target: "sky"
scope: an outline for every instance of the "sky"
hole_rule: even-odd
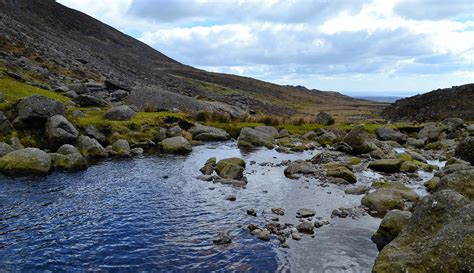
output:
[[[182,63],[210,71],[242,75],[280,84],[301,85],[311,89],[335,91],[354,96],[409,96],[437,89],[474,82],[474,0],[260,0],[57,0],[63,5],[79,10],[144,42],[166,55]]]

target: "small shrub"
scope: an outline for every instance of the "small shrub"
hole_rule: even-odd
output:
[[[203,122],[211,121],[212,117],[212,113],[211,113],[207,111],[198,111],[194,117],[196,121]]]

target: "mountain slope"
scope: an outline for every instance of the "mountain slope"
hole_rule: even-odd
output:
[[[423,94],[396,101],[395,103],[384,109],[382,115],[386,118],[395,121],[405,120],[408,121],[433,121],[442,120],[446,118],[457,117],[472,121],[474,120],[474,84],[465,84],[467,85],[455,86],[444,89],[439,89]]]
[[[355,116],[372,115],[385,106],[382,104],[354,99],[335,92],[326,92],[298,87],[276,85],[246,77],[208,72],[184,65],[164,55],[143,43],[112,28],[83,13],[65,7],[51,0],[0,0],[0,48],[3,52],[0,56],[10,69],[25,69],[39,71],[38,79],[52,86],[58,86],[67,82],[89,79],[101,82],[107,79],[117,80],[131,86],[153,87],[206,101],[215,101],[241,108],[246,111],[252,110],[258,112],[270,114],[289,115],[297,113],[313,114],[318,111],[325,110],[343,116]]]

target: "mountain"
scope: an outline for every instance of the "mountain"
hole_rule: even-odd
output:
[[[160,103],[156,97],[168,97],[172,92],[177,100],[194,104],[185,108],[213,107],[220,109],[237,109],[243,112],[253,112],[282,115],[311,114],[320,111],[327,111],[340,116],[363,115],[372,116],[383,108],[384,104],[355,99],[335,92],[327,92],[292,86],[282,86],[246,77],[204,71],[180,63],[168,57],[145,44],[83,13],[66,7],[52,0],[0,0],[0,59],[9,70],[33,71],[38,81],[53,88],[69,83],[88,80],[103,82],[107,79],[132,87],[136,90],[147,90],[142,92],[133,92],[129,99],[130,103],[142,108],[146,107],[145,103]]]
[[[452,118],[457,117],[472,121],[474,120],[474,83],[463,85],[450,87],[452,88],[439,89],[423,94],[396,101],[396,102],[383,110],[382,117],[395,121],[399,121],[403,120],[408,121],[438,121],[447,118]]]

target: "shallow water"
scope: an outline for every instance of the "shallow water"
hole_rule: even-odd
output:
[[[322,186],[314,179],[289,180],[283,176],[284,167],[259,166],[263,162],[279,163],[283,160],[308,159],[317,151],[294,154],[282,154],[265,149],[243,154],[233,142],[212,144],[196,147],[189,156],[156,156],[103,162],[79,173],[55,173],[43,178],[0,179],[0,270],[38,271],[47,269],[52,271],[115,270],[128,271],[147,270],[191,270],[206,271],[215,270],[258,271],[369,272],[378,252],[370,237],[378,227],[380,219],[364,216],[359,219],[343,218],[329,218],[333,209],[360,205],[361,196],[344,195],[344,187],[335,185]],[[300,241],[287,240],[291,248],[283,249],[274,236],[270,242],[263,242],[247,233],[246,224],[253,223],[262,225],[272,216],[270,210],[273,206],[285,208],[285,216],[280,217],[280,222],[297,224],[296,210],[303,207],[316,209],[316,216],[330,221],[330,225],[317,229],[314,237],[307,235]],[[246,171],[249,183],[245,189],[197,180],[198,170],[211,155],[219,159],[234,156],[243,157],[247,163]],[[233,243],[226,247],[213,246],[212,241],[217,231],[229,229]],[[376,178],[358,172],[359,184],[366,184]],[[257,208],[260,216],[254,217],[246,215],[246,208]],[[235,202],[226,201],[225,197],[231,194],[237,197]],[[248,164],[253,160],[257,161],[255,165]]]

